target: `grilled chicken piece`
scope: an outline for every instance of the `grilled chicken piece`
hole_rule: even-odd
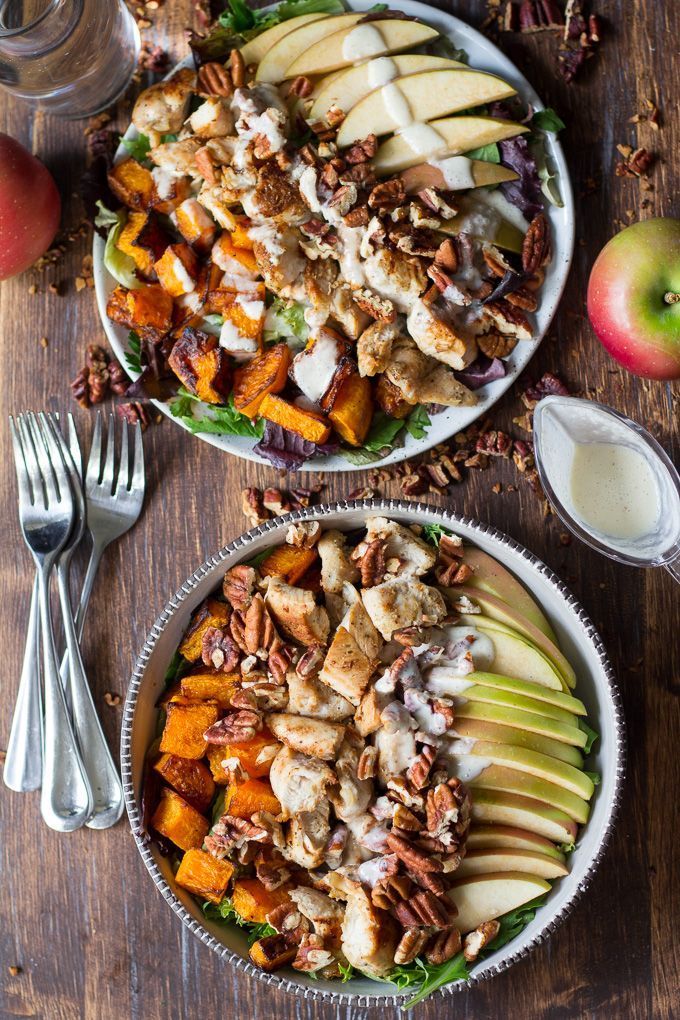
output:
[[[294,672],[290,672],[287,679],[288,683],[288,712],[292,714],[307,716],[329,721],[341,721],[353,715],[354,707],[350,702],[335,692],[331,688],[314,677],[301,678]]]
[[[359,580],[360,573],[357,567],[350,561],[345,536],[334,528],[324,532],[318,542],[317,548],[321,561],[321,584],[324,592],[339,593],[346,582],[353,584]]]
[[[368,519],[366,540],[369,542],[376,539],[385,540],[385,556],[386,562],[393,558],[400,560],[398,570],[392,572],[402,576],[422,576],[434,567],[437,559],[437,552],[433,547],[413,533],[410,529],[384,517],[372,517]]]
[[[383,642],[363,604],[359,593],[353,585],[347,582],[343,587],[343,598],[349,607],[341,623],[354,639],[361,650],[368,658],[375,659],[379,657],[383,647]]]
[[[320,680],[354,705],[358,705],[362,695],[378,663],[377,659],[368,657],[362,650],[355,639],[342,624],[336,631],[319,675]]]
[[[324,326],[331,314],[331,299],[338,272],[337,263],[330,259],[318,259],[314,261],[307,261],[304,271],[304,283],[307,299],[311,307],[305,310],[305,318],[312,331]]]
[[[409,403],[436,403],[448,406],[469,406],[476,403],[476,396],[456,379],[452,369],[431,357],[426,356],[410,338],[401,336],[395,341],[392,347],[389,363],[385,371],[388,380],[396,386]]]
[[[477,357],[477,344],[474,336],[465,334],[440,312],[421,300],[416,300],[411,306],[407,319],[408,332],[422,352],[448,365],[455,370],[462,370]]]
[[[160,140],[160,136],[166,133],[175,133],[179,131],[186,117],[190,98],[196,81],[195,71],[185,68],[176,72],[171,78],[151,86],[142,92],[135,102],[132,114],[132,122],[139,132],[148,135],[153,146]]]
[[[390,355],[393,343],[401,333],[400,323],[396,320],[392,323],[376,321],[362,333],[357,342],[357,358],[360,376],[373,376],[385,372],[390,362]]]
[[[333,723],[319,719],[295,715],[291,713],[274,713],[267,716],[267,723],[272,733],[283,743],[294,750],[310,756],[330,761],[334,760],[344,738],[346,727],[338,723]]]
[[[357,778],[357,765],[365,745],[363,739],[355,732],[348,729],[337,756],[335,771],[338,778],[338,785],[329,789],[329,798],[334,807],[337,817],[344,821],[362,815],[366,812],[373,793],[373,785],[370,779],[361,780]]]
[[[427,286],[428,281],[424,271],[418,262],[409,260],[404,254],[381,247],[367,256],[363,264],[367,286],[382,298],[390,301],[399,312],[408,313]]]
[[[384,706],[385,698],[376,691],[374,686],[370,686],[365,692],[355,713],[354,724],[360,735],[365,737],[377,731],[382,724],[381,719],[381,713]]]
[[[363,590],[362,594],[364,605],[374,625],[386,640],[389,640],[394,632],[404,627],[419,626],[431,626],[443,619],[447,611],[443,598],[438,590],[414,579],[397,577],[374,587]]]
[[[348,285],[343,284],[334,287],[331,298],[331,316],[337,321],[345,335],[352,339],[357,339],[370,321],[370,317],[357,305],[352,296],[352,290]]]
[[[189,175],[196,177],[198,173],[195,163],[196,153],[203,143],[197,138],[190,137],[177,141],[163,143],[151,149],[149,154],[154,163],[162,170],[172,176],[177,177]]]
[[[211,96],[202,103],[189,118],[190,127],[193,133],[203,139],[226,136],[233,133],[234,122],[230,108],[225,101],[216,96]]]
[[[296,904],[301,914],[313,924],[315,933],[334,943],[339,944],[341,935],[341,924],[344,914],[344,908],[336,901],[332,899],[325,893],[318,890],[302,886],[299,886],[289,892],[290,897]]]
[[[282,851],[284,857],[307,869],[313,869],[319,867],[323,864],[326,844],[330,833],[330,825],[329,821],[330,805],[328,801],[322,801],[314,811],[299,813],[290,820],[286,837],[286,845]]]
[[[354,883],[348,889],[348,898],[342,926],[342,949],[351,964],[364,972],[377,977],[385,976],[394,966],[394,955],[399,939],[397,924],[387,912],[373,906],[368,894],[359,883]]]
[[[304,274],[307,261],[300,251],[298,242],[299,234],[293,229],[288,229],[278,232],[266,225],[251,227],[249,231],[253,246],[253,253],[260,273],[268,289],[280,297],[295,300],[306,300],[306,293]]]
[[[296,752],[284,746],[277,754],[272,763],[269,779],[274,792],[281,805],[283,818],[288,818],[301,812],[312,812],[326,796],[326,787],[335,781],[335,775],[329,767],[321,761]]]
[[[303,645],[326,644],[329,632],[329,619],[325,608],[316,604],[313,593],[307,590],[287,584],[276,576],[270,579],[265,598],[266,604],[276,623],[287,637]]]
[[[244,197],[243,204],[245,213],[254,219],[272,220],[279,225],[303,223],[309,216],[309,212],[295,184],[274,160],[268,160],[258,170],[256,187]]]
[[[414,734],[412,730],[408,729],[390,732],[381,726],[375,734],[374,742],[378,752],[378,774],[382,783],[386,784],[389,778],[395,775],[403,774],[416,756],[417,752]]]

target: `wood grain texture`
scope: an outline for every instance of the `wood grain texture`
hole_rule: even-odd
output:
[[[559,521],[543,518],[539,502],[525,486],[506,491],[517,480],[511,464],[495,462],[436,501],[493,524],[533,550],[568,583],[599,627],[618,673],[629,726],[629,769],[623,808],[610,850],[587,896],[550,941],[507,973],[454,999],[426,1004],[414,1011],[418,1018],[433,1020],[443,1012],[473,1018],[670,1018],[677,1013],[679,962],[676,918],[680,907],[677,840],[680,725],[677,696],[680,684],[677,592],[665,573],[616,566],[577,544],[561,546]],[[377,1018],[377,1011],[330,1008],[272,992],[233,973],[181,926],[152,886],[124,821],[109,832],[51,833],[40,821],[37,795],[19,796],[0,789],[2,882],[0,902],[0,1016],[58,1020],[160,1020],[201,1017]],[[680,6],[655,0],[601,0],[605,31],[601,49],[577,83],[567,88],[555,75],[554,44],[545,39],[502,35],[500,43],[569,126],[563,136],[577,198],[577,248],[568,288],[547,339],[529,369],[534,378],[550,368],[573,387],[613,405],[648,426],[670,452],[677,437],[677,387],[634,379],[618,369],[597,344],[584,316],[585,284],[594,255],[623,221],[678,212]],[[83,650],[108,739],[117,747],[121,709],[106,706],[104,692],[124,693],[135,655],[166,598],[205,557],[244,530],[239,493],[245,485],[277,484],[277,472],[224,456],[166,422],[145,433],[149,490],[146,511],[134,530],[109,550],[95,590]],[[70,408],[69,381],[81,365],[86,343],[104,340],[91,290],[76,293],[73,281],[90,241],[73,242],[61,264],[42,274],[27,274],[0,286],[0,331],[3,414],[28,407]],[[19,537],[8,430],[0,425],[5,532],[0,559],[1,638],[5,696],[0,707],[0,748],[6,743],[22,652],[32,569]],[[83,126],[53,120],[0,96],[0,127],[40,155],[57,176],[65,203],[64,224],[77,224],[81,215],[77,191],[84,158]],[[660,154],[649,193],[636,180],[614,178],[617,142],[642,143]],[[179,56],[194,4],[176,0],[154,13],[155,26],[145,34]],[[365,472],[328,478],[324,498],[340,498],[367,481]],[[628,122],[649,97],[662,109],[662,131]],[[454,0],[440,5],[478,25],[487,12],[477,0]],[[516,394],[508,392],[492,416],[506,429],[520,410]],[[59,282],[62,296],[47,293],[48,282]],[[88,413],[77,410],[82,429],[89,430]],[[490,490],[496,481],[504,486],[500,496]],[[381,493],[398,495],[392,482]],[[39,293],[27,292],[33,279]]]

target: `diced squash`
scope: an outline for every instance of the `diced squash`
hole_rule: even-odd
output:
[[[297,944],[291,945],[286,935],[277,933],[262,938],[254,942],[249,951],[251,961],[259,968],[269,972],[279,969],[292,961],[297,953]]]
[[[168,359],[170,367],[187,389],[207,403],[224,403],[228,398],[231,388],[232,368],[229,356],[219,345],[218,338],[187,326],[175,344]]]
[[[180,297],[185,294],[190,293],[195,289],[198,278],[198,266],[196,254],[185,242],[168,246],[159,260],[155,261],[154,268],[161,285],[172,297]]]
[[[213,253],[213,257],[220,265],[222,260],[225,256],[228,264],[229,257],[236,261],[251,273],[258,274],[258,266],[255,257],[250,249],[236,246],[227,232],[223,232],[220,236],[216,243],[218,251]]]
[[[259,413],[260,406],[266,395],[271,393],[275,394],[283,390],[287,382],[289,369],[292,361],[292,354],[287,344],[283,342],[275,345],[253,359],[234,373],[234,403],[236,408],[252,419]]]
[[[132,324],[130,316],[130,310],[127,303],[127,299],[128,289],[121,285],[117,285],[108,297],[106,310],[108,318],[114,322],[132,329]]]
[[[230,238],[232,243],[236,248],[249,250],[253,251],[254,243],[248,232],[250,225],[250,220],[246,217],[236,217],[236,225],[232,231]]]
[[[222,765],[222,761],[226,760],[229,756],[224,747],[219,745],[208,745],[207,755],[208,761],[214,782],[218,786],[227,786],[229,782],[229,777]]]
[[[185,852],[174,879],[178,885],[195,895],[214,903],[220,903],[224,896],[228,885],[234,872],[234,867],[230,862],[216,858],[201,849],[193,848]]]
[[[177,681],[166,689],[157,701],[158,706],[163,707],[172,700],[182,699],[181,682]]]
[[[151,825],[156,831],[170,840],[181,849],[186,851],[195,848],[201,847],[209,829],[208,820],[173,790],[167,787],[162,790],[160,800],[151,820]]]
[[[184,200],[175,211],[174,220],[179,231],[187,242],[197,250],[206,253],[211,247],[215,237],[216,227],[214,222],[205,208],[193,196]]]
[[[138,270],[146,277],[152,277],[154,273],[154,264],[162,255],[169,243],[169,238],[159,223],[157,218],[148,212],[131,212],[116,244],[118,248],[133,259]]]
[[[361,446],[367,434],[373,414],[372,389],[370,379],[360,376],[357,371],[344,380],[338,391],[329,416],[334,428],[343,440],[354,446]]]
[[[177,791],[183,798],[200,812],[207,811],[215,792],[215,783],[209,770],[203,762],[163,752],[154,763],[153,767],[173,789]]]
[[[241,743],[234,743],[224,746],[219,749],[222,755],[221,760],[237,757],[243,770],[252,778],[260,778],[268,775],[275,752],[279,745],[272,733],[265,727],[260,731],[249,741]]]
[[[213,626],[219,628],[228,625],[231,609],[226,603],[213,598],[208,598],[201,605],[194,614],[179,649],[180,654],[189,661],[196,662],[201,659],[203,637],[206,631]]]
[[[191,195],[191,179],[188,177],[175,177],[170,180],[167,190],[164,193],[164,197],[157,196],[154,200],[153,205],[154,210],[165,215],[170,215],[182,203]]]
[[[321,409],[326,413],[331,411],[336,401],[339,392],[347,379],[357,371],[357,365],[349,358],[343,355],[340,359],[334,372],[330,383],[320,402]],[[313,351],[314,347],[314,340],[310,349]]]
[[[314,443],[321,444],[325,443],[330,435],[330,427],[323,416],[315,412],[303,409],[269,392],[263,399],[259,409],[260,415]]]
[[[268,780],[250,778],[246,782],[230,784],[225,799],[225,810],[230,814],[240,818],[250,819],[255,812],[264,811],[276,816],[281,813],[281,806]]]
[[[127,291],[126,302],[129,312],[130,326],[139,329],[149,327],[164,332],[170,329],[172,324],[173,302],[172,297],[161,286],[150,284],[137,289]]]
[[[258,569],[263,576],[280,575],[288,584],[296,585],[300,579],[314,563],[318,556],[316,548],[308,549],[282,544],[274,549],[261,563]]]
[[[249,301],[264,301],[266,296],[265,284],[255,281],[246,281],[248,285],[247,290],[237,290],[233,287],[223,286],[212,287],[207,294],[205,306],[206,313],[226,316],[237,302],[237,297],[240,293],[243,299]]]
[[[405,400],[400,389],[383,374],[378,377],[375,394],[378,406],[387,414],[396,419],[403,419],[410,413],[414,405]]]
[[[207,702],[171,700],[166,706],[166,721],[161,740],[160,751],[192,759],[199,759],[205,756],[208,745],[203,736],[204,732],[215,723],[219,715],[219,708],[216,702]]]
[[[136,160],[132,158],[127,158],[110,169],[107,176],[110,189],[117,198],[130,209],[141,211],[147,210],[153,205],[157,195],[154,179],[150,171]]]
[[[243,295],[244,298],[251,307],[245,306],[240,302],[238,295],[235,301],[223,312],[225,320],[229,320],[241,336],[255,340],[261,345],[264,324],[265,306],[256,296],[252,298],[248,295]],[[251,318],[250,311],[260,312]]]
[[[211,672],[207,669],[203,672],[190,674],[183,677],[180,682],[182,695],[190,699],[201,700],[207,699],[216,701],[221,709],[227,709],[231,707],[231,696],[241,687],[241,677],[239,673],[226,674],[216,670]]]
[[[264,885],[256,878],[243,878],[235,881],[232,896],[232,904],[237,913],[244,919],[253,923],[265,923],[268,915],[274,908],[290,900],[289,893],[283,886],[271,891],[266,889]]]

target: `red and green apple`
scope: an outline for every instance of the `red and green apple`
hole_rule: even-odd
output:
[[[6,134],[0,133],[0,280],[8,279],[28,268],[49,248],[59,225],[61,210],[60,196],[53,178],[47,168],[20,143]]]

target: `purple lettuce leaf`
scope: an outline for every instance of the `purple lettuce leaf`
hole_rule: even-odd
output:
[[[543,210],[541,184],[536,162],[529,149],[527,141],[522,136],[497,143],[503,165],[519,174],[518,179],[503,183],[499,186],[506,199],[520,210],[529,222]]]
[[[471,390],[476,390],[488,383],[504,377],[506,373],[506,367],[503,361],[497,357],[492,359],[480,353],[477,359],[463,370],[455,373],[457,379]]]
[[[296,471],[301,468],[305,461],[317,456],[335,454],[339,448],[337,443],[316,444],[307,440],[275,423],[267,421],[262,439],[254,446],[254,452],[266,459],[277,469],[292,471]]]

